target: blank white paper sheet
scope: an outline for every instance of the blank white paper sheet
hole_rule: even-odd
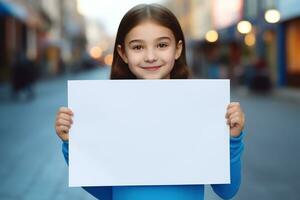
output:
[[[229,80],[203,80],[191,79],[189,80],[98,80],[68,81],[68,106],[74,113],[73,122],[69,138],[69,186],[119,186],[142,185],[172,185],[195,184],[219,184],[230,183],[229,130],[225,118],[226,108],[230,101],[230,88]]]

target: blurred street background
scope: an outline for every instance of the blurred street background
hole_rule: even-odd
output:
[[[246,114],[245,145],[243,160],[242,184],[239,192],[234,199],[245,200],[261,199],[282,200],[300,200],[300,124],[300,11],[299,0],[167,0],[153,1],[149,0],[115,1],[79,0],[0,0],[0,199],[6,200],[24,199],[33,200],[79,199],[83,200],[94,199],[80,188],[68,188],[68,169],[61,152],[61,142],[55,134],[54,123],[56,112],[59,107],[67,105],[67,80],[82,79],[109,79],[115,35],[120,21],[125,12],[138,3],[159,3],[169,8],[178,17],[186,38],[188,63],[194,78],[207,78],[220,79],[227,78],[231,80],[231,101],[240,101]],[[215,200],[219,199],[207,186],[205,195],[207,200]]]

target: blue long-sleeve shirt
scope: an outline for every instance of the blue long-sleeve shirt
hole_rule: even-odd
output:
[[[98,199],[105,200],[154,200],[152,199],[161,200],[204,200],[204,185],[173,185],[171,186],[124,186],[102,187],[83,187],[84,191],[85,190]],[[229,199],[233,197],[237,192],[240,186],[241,180],[241,155],[244,147],[242,140],[244,134],[242,132],[240,136],[235,138],[231,137],[230,140],[230,168],[231,184],[213,184],[211,185],[215,193],[223,199]],[[68,164],[68,142],[63,142],[62,149],[65,159]]]

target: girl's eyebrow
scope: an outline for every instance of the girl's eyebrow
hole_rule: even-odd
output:
[[[171,40],[171,38],[166,36],[162,37],[160,37],[155,40],[157,41],[165,39],[170,40]]]
[[[135,39],[136,40],[131,40],[129,43],[129,44],[137,42],[143,42],[143,40]]]
[[[162,36],[164,37],[160,37],[156,39],[154,40],[156,41],[163,40],[164,39],[171,40],[171,38],[167,36]],[[140,39],[133,39],[135,40],[131,40],[129,43],[129,44],[137,42],[144,42],[144,40]]]

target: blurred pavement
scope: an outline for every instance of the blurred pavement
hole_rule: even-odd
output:
[[[0,129],[1,136],[0,143],[0,199],[11,200],[23,199],[30,200],[47,200],[78,199],[83,200],[94,199],[80,188],[68,188],[68,169],[61,152],[61,142],[55,134],[54,125],[56,112],[59,107],[67,105],[67,79],[107,79],[110,70],[103,68],[97,70],[85,72],[80,74],[65,76],[59,78],[38,83],[36,86],[36,99],[29,101],[24,100],[12,102],[7,98],[8,88],[2,88],[0,103],[1,116]]]

